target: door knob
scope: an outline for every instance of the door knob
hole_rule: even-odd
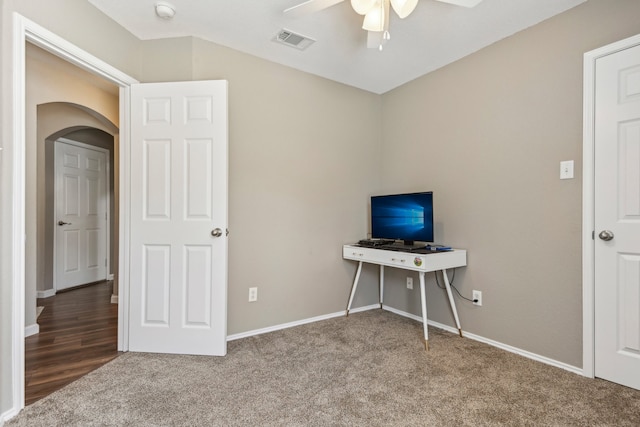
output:
[[[608,241],[612,240],[614,237],[614,233],[609,230],[604,230],[600,232],[598,236],[601,240]]]
[[[216,228],[211,231],[211,235],[214,237],[220,237],[222,234],[222,230],[220,228]]]
[[[60,226],[67,225],[71,225],[71,223],[65,222],[60,220],[59,222],[58,220],[58,225]]]

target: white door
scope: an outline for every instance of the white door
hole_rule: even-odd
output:
[[[187,354],[226,355],[227,249],[227,89],[227,81],[194,82],[160,83],[133,85],[131,89],[131,189],[129,350],[136,351]]]
[[[106,279],[107,271],[107,217],[108,213],[106,153],[102,150],[89,149],[85,145],[57,140],[55,144],[55,259],[56,291]]]
[[[597,59],[595,72],[595,250],[595,375],[640,390],[640,45]]]

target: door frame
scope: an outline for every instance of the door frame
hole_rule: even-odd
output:
[[[99,152],[105,154],[105,173],[106,202],[105,246],[105,255],[106,259],[105,272],[105,281],[109,277],[111,264],[111,258],[110,254],[111,246],[110,242],[111,232],[110,226],[111,212],[111,204],[109,199],[110,189],[110,175],[111,171],[110,158],[110,150],[100,147],[72,140],[64,137],[60,137],[54,141],[55,146],[54,149],[54,176],[56,181],[58,178],[57,144],[61,143]],[[58,198],[54,196],[53,218],[52,218],[54,234],[53,265],[53,289],[56,293],[58,289],[58,241],[59,235],[56,218],[58,211]],[[57,181],[53,187],[57,190]]]
[[[595,226],[595,167],[595,134],[594,130],[595,122],[595,72],[596,60],[603,57],[635,46],[640,45],[640,35],[636,35],[588,52],[584,54],[583,86],[583,209],[582,242],[583,314],[583,375],[591,378],[595,378],[595,278],[594,274],[595,262],[595,242],[594,238]]]
[[[119,264],[118,275],[118,351],[128,351],[128,321],[129,267],[128,262],[129,232],[129,162],[129,116],[130,86],[138,81],[18,13],[13,12],[12,44],[12,66],[13,76],[12,95],[13,116],[10,139],[13,143],[11,151],[11,159],[7,159],[11,164],[12,232],[11,230],[12,331],[11,335],[12,353],[11,385],[13,408],[4,415],[10,417],[18,413],[24,406],[24,395],[25,321],[24,317],[25,305],[25,240],[26,230],[25,211],[26,165],[25,161],[26,107],[26,42],[31,43],[82,69],[97,75],[119,86],[119,114],[120,126],[118,155],[120,188],[119,195],[119,210],[116,214],[120,223],[118,253]]]

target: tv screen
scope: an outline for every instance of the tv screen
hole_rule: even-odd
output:
[[[405,245],[412,245],[414,241],[427,242],[434,242],[433,213],[433,195],[431,191],[418,193],[371,196],[371,216],[372,238],[403,240]]]

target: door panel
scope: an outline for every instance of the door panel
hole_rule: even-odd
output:
[[[191,354],[224,355],[226,351],[227,236],[214,237],[211,232],[214,228],[227,229],[227,89],[224,81],[143,84],[132,86],[131,191],[131,282],[129,348],[133,351]]]
[[[80,266],[79,257],[80,235],[79,230],[65,229],[63,232],[64,249],[63,253],[64,267],[63,274],[69,274],[78,271]]]
[[[169,326],[170,281],[170,269],[171,261],[170,257],[171,249],[170,245],[145,245],[144,250],[143,265],[142,263],[143,273],[142,305],[144,308],[142,322],[144,326]]]
[[[171,216],[170,212],[171,190],[171,140],[146,140],[142,142],[144,151],[144,156],[142,160],[142,166],[145,174],[143,192],[145,196],[143,206],[145,219],[169,220]]]
[[[185,253],[185,262],[187,274],[185,278],[185,295],[184,300],[185,304],[184,311],[185,315],[183,321],[186,326],[193,327],[209,327],[211,324],[211,288],[209,284],[211,281],[211,274],[213,270],[211,248],[206,246],[198,246],[190,245],[184,247]]]
[[[212,140],[187,140],[186,145],[185,168],[187,175],[184,192],[186,198],[184,205],[187,209],[185,217],[191,219],[196,219],[211,220],[213,215],[212,210],[213,203],[212,199],[211,182],[212,168]]]
[[[597,59],[595,82],[595,213],[595,375],[640,390],[640,47],[637,46]],[[600,233],[605,230],[610,231],[613,238],[608,241],[600,237]]]

